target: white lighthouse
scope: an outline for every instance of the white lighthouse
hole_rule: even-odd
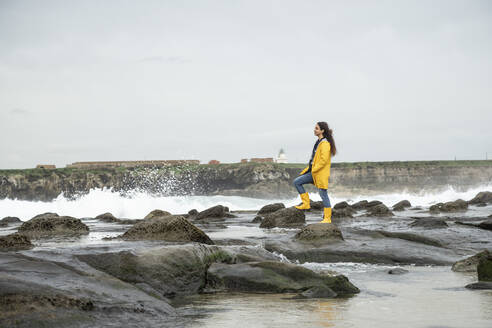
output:
[[[277,163],[287,163],[287,159],[285,153],[283,149],[280,149],[278,156],[276,160]]]

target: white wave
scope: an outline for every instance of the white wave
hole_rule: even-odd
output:
[[[89,193],[74,200],[70,200],[61,195],[51,202],[29,201],[5,199],[0,201],[0,217],[15,216],[25,221],[40,213],[49,212],[55,212],[61,215],[68,215],[76,217],[93,217],[106,212],[110,212],[117,217],[124,218],[142,218],[151,211],[155,209],[162,209],[175,214],[186,213],[191,209],[196,209],[200,211],[218,204],[228,206],[230,210],[256,210],[269,203],[282,202],[287,206],[292,206],[300,203],[300,198],[296,197],[288,199],[271,199],[267,200],[236,196],[172,196],[168,197],[154,196],[141,192],[135,192],[125,196],[108,189],[93,189]],[[480,191],[492,191],[492,185],[484,185],[462,192],[451,187],[441,193],[397,193],[374,195],[354,195],[349,198],[342,198],[330,196],[330,200],[333,205],[340,201],[347,201],[351,203],[364,199],[371,200],[379,200],[390,206],[403,199],[407,199],[415,206],[428,206],[434,203],[455,200],[459,198],[466,200],[473,198]],[[320,196],[315,193],[310,193],[311,200],[321,200]]]

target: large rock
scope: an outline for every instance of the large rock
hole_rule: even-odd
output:
[[[481,258],[489,256],[490,254],[488,250],[484,250],[484,251],[478,253],[474,255],[458,261],[453,264],[452,269],[453,271],[460,272],[477,272],[477,266]]]
[[[161,217],[165,217],[171,215],[171,213],[158,209],[156,209],[152,211],[144,217],[144,220],[147,220],[156,218]]]
[[[295,239],[305,242],[317,244],[329,243],[344,240],[342,234],[340,230],[337,226],[333,224],[319,223],[314,223],[316,224],[311,224],[304,227],[295,235]]]
[[[488,191],[482,191],[484,192],[479,192],[474,198],[467,202],[470,204],[487,203],[492,203],[492,192]]]
[[[332,209],[332,218],[352,218],[354,213],[355,213],[355,209],[354,211],[351,207],[344,207],[346,208],[336,209]]]
[[[260,225],[260,228],[267,228],[280,227],[289,228],[298,227],[302,226],[305,222],[305,215],[303,211],[299,210],[294,207],[290,207],[288,208],[282,209],[272,213],[266,215]]]
[[[352,284],[345,276],[341,275],[333,277],[318,274],[304,267],[288,263],[269,261],[253,262],[237,264],[212,263],[207,272],[207,287],[212,290],[239,292],[260,292],[275,293],[302,292],[314,287],[325,287],[331,289],[334,293],[330,296],[354,294],[359,292],[359,289]]]
[[[360,201],[355,203],[351,205],[352,208],[358,210],[365,209],[367,207],[368,201],[366,200],[362,200]]]
[[[403,200],[393,205],[392,209],[395,211],[403,211],[405,208],[410,207],[411,207],[411,203],[407,200]]]
[[[4,251],[21,250],[25,250],[33,248],[34,246],[28,237],[17,233],[16,233],[4,236],[0,236],[0,250]]]
[[[269,204],[264,206],[259,210],[257,214],[259,215],[272,213],[278,210],[285,208],[285,205],[282,203],[272,203],[274,204]]]
[[[7,226],[8,224],[15,223],[21,223],[22,221],[17,217],[13,217],[7,216],[9,217],[4,217],[4,218],[0,220],[0,226]]]
[[[343,201],[338,203],[333,206],[333,209],[343,209],[351,206],[345,201]]]
[[[182,216],[175,216],[172,215],[164,217],[154,218],[150,220],[145,220],[136,224],[120,237],[127,240],[160,240],[178,242],[197,242],[207,244],[213,244],[213,242],[202,230],[195,226]]]
[[[434,213],[445,212],[453,212],[466,211],[468,207],[468,203],[461,199],[457,199],[459,200],[442,203],[438,203],[434,205],[433,205],[429,208],[430,212],[436,212]]]
[[[201,220],[210,218],[215,219],[222,219],[230,217],[237,217],[229,212],[229,208],[225,206],[221,205],[217,205],[200,212],[194,216],[193,215],[193,219],[198,221]]]
[[[27,222],[25,222],[21,225],[18,230],[19,233],[33,238],[57,236],[75,236],[89,233],[89,228],[79,219],[68,216],[59,216],[54,213],[47,213],[36,216]]]
[[[366,214],[368,216],[386,217],[394,215],[392,211],[388,209],[389,208],[385,205],[383,203],[368,207]]]
[[[114,253],[80,255],[78,258],[95,268],[127,282],[134,284],[145,290],[154,290],[167,297],[173,297],[179,295],[195,294],[202,291],[206,282],[207,270],[212,262],[232,262],[231,255],[218,247],[199,244],[151,248],[135,252],[125,251]]]
[[[477,267],[477,271],[478,279],[479,281],[488,282],[492,282],[492,254],[488,253],[486,256],[482,256],[479,260]]]

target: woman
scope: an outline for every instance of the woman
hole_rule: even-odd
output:
[[[300,195],[302,201],[301,205],[295,206],[297,209],[304,210],[310,209],[310,202],[308,193],[304,190],[303,184],[313,184],[319,189],[319,193],[322,199],[324,208],[324,213],[322,223],[331,223],[331,218],[332,210],[329,198],[327,192],[328,183],[330,174],[331,156],[336,154],[336,147],[333,137],[333,133],[326,122],[318,122],[315,126],[314,133],[318,138],[314,146],[312,153],[311,158],[307,167],[301,171],[300,176],[295,179],[293,183]]]

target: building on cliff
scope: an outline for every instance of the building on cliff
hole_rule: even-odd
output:
[[[70,164],[65,167],[70,168],[101,168],[124,167],[139,167],[152,166],[150,167],[158,166],[162,166],[184,164],[200,164],[200,160],[141,160],[139,161],[103,161],[81,162],[77,162]]]
[[[56,167],[55,165],[51,164],[39,164],[35,167],[37,168],[46,169],[55,169]]]

